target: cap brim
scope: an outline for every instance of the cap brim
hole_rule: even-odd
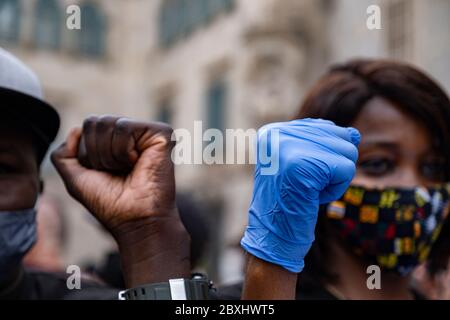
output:
[[[55,139],[60,127],[60,118],[56,110],[49,104],[41,100],[26,94],[10,89],[0,87],[0,109],[9,113],[24,123],[44,140],[48,147]]]

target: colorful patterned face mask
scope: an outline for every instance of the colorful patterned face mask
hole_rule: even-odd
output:
[[[449,200],[450,184],[442,187],[432,188],[419,187],[412,189],[387,188],[382,190],[368,189],[357,186],[351,186],[339,201],[333,202],[327,205],[326,210],[327,217],[337,229],[340,236],[348,243],[355,253],[367,259],[370,263],[375,264],[386,270],[396,271],[402,275],[408,274],[413,268],[427,259],[432,246],[436,240],[449,213],[450,204]]]

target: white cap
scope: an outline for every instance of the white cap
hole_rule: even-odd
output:
[[[18,92],[26,94],[38,99],[42,100],[43,96],[40,83],[35,73],[13,55],[1,48],[0,49],[0,87],[17,91]]]
[[[40,147],[40,155],[43,156],[47,150],[48,146],[55,138],[59,130],[60,120],[57,111],[49,104],[43,100],[42,88],[36,74],[32,71],[22,62],[4,49],[0,48],[0,112],[5,112],[29,126],[37,136],[39,136],[44,145]]]

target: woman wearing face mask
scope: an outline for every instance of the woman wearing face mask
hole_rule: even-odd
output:
[[[244,249],[250,253],[243,298],[354,299],[411,299],[421,297],[411,289],[411,274],[415,267],[423,262],[433,276],[447,269],[450,252],[450,224],[447,220],[449,208],[450,154],[450,101],[442,89],[430,78],[411,66],[394,62],[375,60],[359,60],[334,67],[313,87],[302,106],[295,121],[267,126],[260,135],[260,143],[266,132],[279,134],[280,171],[272,176],[260,175],[260,163],[256,166],[254,196],[249,211],[249,223],[242,242]],[[371,264],[380,268],[380,289],[371,290],[368,286],[368,277],[375,271],[366,272]],[[348,126],[356,128],[361,135],[361,141],[353,129]]]

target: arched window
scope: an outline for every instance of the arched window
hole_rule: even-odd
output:
[[[81,8],[81,29],[79,32],[79,52],[83,55],[93,57],[98,57],[103,56],[105,52],[106,36],[106,19],[102,11],[96,4],[86,3]]]
[[[34,37],[36,46],[40,48],[57,49],[60,47],[61,40],[62,20],[62,13],[57,1],[55,0],[38,0],[36,5],[35,12],[34,30],[35,34]]]
[[[0,39],[10,42],[18,41],[20,32],[20,20],[21,14],[20,4],[18,0],[0,0]]]

